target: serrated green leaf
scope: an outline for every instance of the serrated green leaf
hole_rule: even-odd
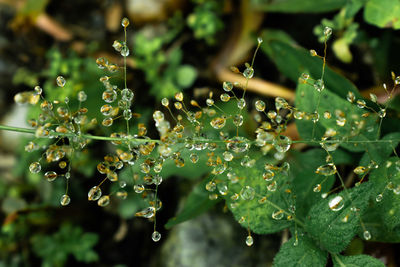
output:
[[[360,218],[367,208],[372,189],[372,183],[366,182],[357,187],[352,188],[333,195],[319,202],[311,208],[306,221],[305,228],[308,233],[321,244],[322,247],[332,253],[338,253],[345,249],[360,227]],[[343,208],[337,211],[330,210],[329,201],[340,195],[343,199]],[[354,207],[360,210],[356,212],[351,210]],[[347,216],[347,222],[342,221],[346,218]]]
[[[360,161],[360,165],[363,166],[368,166],[371,160],[375,161],[378,165],[379,164],[387,160],[393,152],[399,143],[400,139],[400,133],[398,132],[395,132],[388,134],[381,139],[386,141],[389,140],[394,140],[390,142],[377,142],[369,143],[365,145],[367,151],[363,156]]]
[[[292,151],[293,159],[291,162],[291,174],[293,177],[293,187],[296,197],[296,216],[300,218],[304,218],[311,206],[321,200],[321,194],[324,193],[329,192],[335,180],[333,175],[327,178],[325,182],[322,185],[321,193],[312,192],[315,185],[320,183],[326,178],[314,172],[320,166],[326,164],[325,159],[327,153],[321,149],[313,149],[302,153],[303,152]],[[335,164],[347,164],[353,161],[351,155],[341,150],[338,149],[331,154],[334,160]]]
[[[271,60],[275,63],[280,72],[281,72],[293,81],[297,83],[298,79],[303,72],[307,72],[312,77],[317,78],[321,77],[323,63],[321,59],[317,57],[312,57],[309,52],[309,51],[292,43],[288,43],[281,40],[271,39],[268,36],[268,32],[263,32],[262,36],[265,44],[261,45],[261,50],[268,55]],[[343,98],[345,98],[348,91],[352,91],[357,97],[361,97],[356,87],[351,82],[328,67],[326,67],[324,77],[325,86],[332,92]]]
[[[228,208],[229,208],[238,222],[243,216],[245,220],[241,225],[246,228],[249,227],[254,233],[261,234],[265,234],[277,232],[291,225],[292,222],[286,220],[286,215],[280,220],[276,220],[272,218],[272,213],[282,209],[288,211],[288,204],[292,196],[284,192],[288,187],[287,181],[290,178],[282,172],[277,172],[274,177],[274,181],[276,181],[278,186],[275,192],[268,191],[267,187],[268,183],[263,178],[263,164],[260,159],[253,168],[249,168],[243,167],[238,164],[231,164],[231,172],[237,175],[239,182],[229,184],[229,192],[225,197]],[[232,200],[232,197],[235,193],[240,195],[241,190],[247,186],[251,187],[255,192],[254,198],[250,200],[246,200],[241,197],[236,201]],[[267,197],[267,200],[262,204],[258,202],[262,197]]]
[[[297,128],[301,137],[306,140],[315,138],[319,140],[328,128],[336,131],[339,138],[346,139],[346,141],[351,141],[354,143],[341,143],[341,146],[353,152],[365,151],[365,146],[353,141],[359,141],[372,140],[376,139],[377,134],[376,115],[371,115],[366,118],[362,117],[363,111],[353,104],[344,99],[338,95],[332,92],[327,88],[320,93],[312,86],[307,84],[299,84],[296,90],[296,107],[300,110],[309,113],[313,113],[318,105],[317,111],[320,117],[318,121],[315,125],[311,120],[296,120]],[[337,125],[335,112],[339,110],[345,113],[346,122],[343,127]],[[330,119],[326,119],[323,115],[325,111],[329,111],[332,117]],[[356,120],[358,124],[354,124]]]
[[[324,0],[318,1],[318,3],[313,0],[274,0],[270,1],[262,0],[253,0],[252,3],[256,8],[271,12],[294,13],[318,13],[327,12],[339,9],[345,5],[346,1],[344,0]]]
[[[382,261],[368,255],[364,255],[346,256],[338,255],[334,254],[332,258],[333,259],[334,267],[362,267],[366,266],[371,267],[383,267],[385,266]]]
[[[383,28],[387,28],[400,29],[400,0],[369,0],[366,5],[364,11],[364,18],[367,22],[379,27]]]
[[[300,237],[296,246],[294,245],[295,237],[293,237],[288,241],[281,246],[280,250],[274,259],[273,267],[294,267],[325,266],[327,261],[327,252],[323,251],[315,245],[311,239],[306,236]]]
[[[202,182],[195,186],[185,202],[184,207],[176,217],[170,219],[164,226],[168,229],[178,224],[194,218],[207,211],[217,203],[218,203],[220,199],[214,200],[210,200],[209,197],[210,192],[205,189],[206,184],[212,179],[209,177],[202,181]]]
[[[384,226],[390,231],[395,233],[398,237],[400,234],[400,217],[396,215],[400,213],[400,196],[399,192],[400,184],[400,173],[398,169],[399,159],[396,157],[392,157],[384,163],[376,170],[371,173],[369,178],[370,182],[374,185],[374,197],[375,199],[377,194],[382,194],[382,199],[379,203],[375,201],[373,209],[379,210],[379,216],[382,221]],[[389,182],[393,185],[392,189],[388,188]]]

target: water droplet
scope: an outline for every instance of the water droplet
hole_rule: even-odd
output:
[[[132,117],[133,115],[131,110],[129,109],[127,109],[123,111],[123,116],[125,120],[129,121]]]
[[[128,193],[124,190],[119,190],[118,192],[117,190],[116,196],[122,199],[126,199],[128,195]]]
[[[211,107],[212,106],[214,105],[214,100],[210,98],[209,97],[206,101],[207,106]]]
[[[253,68],[249,66],[250,67],[248,67],[243,71],[243,75],[246,79],[250,79],[252,78],[254,74],[254,70]]]
[[[44,175],[46,179],[50,182],[55,180],[57,177],[58,176],[56,172],[53,171],[49,171],[44,174]]]
[[[324,81],[321,79],[319,79],[315,81],[314,85],[313,85],[315,89],[319,92],[323,91],[325,88]]]
[[[209,198],[210,200],[214,200],[218,199],[218,194],[214,194],[216,193],[212,194],[209,194]]]
[[[295,119],[296,119],[300,120],[304,118],[305,113],[302,111],[296,110],[293,115]]]
[[[225,94],[221,94],[220,97],[221,101],[226,102],[228,102],[230,100],[230,96],[228,94],[224,93]]]
[[[324,114],[324,118],[326,119],[330,119],[331,117],[331,113],[329,111],[325,111]]]
[[[327,38],[328,37],[332,34],[332,28],[328,27],[325,27],[324,30],[324,34]]]
[[[252,247],[254,240],[253,242],[253,237],[250,235],[248,235],[246,239],[246,245],[250,247],[251,245]]]
[[[333,211],[337,211],[341,210],[344,206],[344,202],[342,197],[340,196],[336,196],[330,200],[329,203],[329,208]]]
[[[88,200],[90,201],[94,201],[98,200],[101,196],[102,195],[102,191],[101,191],[100,187],[96,186],[94,186],[89,190],[88,195]]]
[[[267,187],[268,191],[273,192],[275,192],[277,188],[278,185],[276,181],[274,181],[270,183]]]
[[[313,57],[318,55],[316,51],[313,49],[312,49],[309,51],[311,56],[313,56]]]
[[[230,82],[223,82],[223,87],[224,91],[229,92],[233,89],[233,84]]]
[[[128,18],[124,17],[121,22],[121,24],[124,28],[128,27],[129,23],[130,23]]]
[[[363,233],[363,236],[365,240],[370,240],[372,236],[371,235],[369,231],[367,230],[366,229]]]
[[[108,63],[107,59],[106,59],[102,57],[96,59],[96,63],[99,69],[105,69],[103,68],[107,67]]]
[[[377,103],[378,99],[376,95],[372,93],[370,93],[370,99],[372,102]]]
[[[323,165],[317,168],[316,173],[321,175],[328,176],[335,174],[337,172],[336,167],[333,163],[328,163],[330,164]]]
[[[228,161],[232,161],[234,157],[233,154],[227,151],[226,150],[223,154],[223,156],[224,160],[230,162]]]
[[[113,123],[113,119],[109,117],[104,119],[103,118],[102,125],[106,127],[110,127]]]
[[[107,90],[103,92],[102,97],[102,98],[105,102],[110,103],[114,102],[117,98],[117,94],[115,90]]]
[[[217,184],[217,186],[219,193],[223,196],[227,195],[228,191],[228,187],[226,183],[224,182],[220,182],[222,183]]]
[[[249,140],[243,137],[234,137],[226,141],[228,142],[226,146],[228,150],[230,150],[234,152],[235,153],[241,153],[246,151],[250,148],[250,144]]]
[[[243,200],[250,200],[254,199],[255,194],[255,190],[251,187],[250,186],[246,186],[242,188],[240,192],[240,195]]]
[[[242,109],[246,106],[246,102],[244,98],[239,98],[241,99],[238,99],[237,103],[237,107],[240,109]]]
[[[242,126],[244,120],[242,115],[240,114],[235,114],[233,117],[233,121],[234,125],[238,127]]]
[[[34,89],[35,93],[38,95],[42,94],[42,90],[43,91],[41,87],[39,86],[35,86]]]
[[[321,184],[317,184],[313,189],[313,192],[320,192],[321,190]]]
[[[209,181],[206,185],[206,187],[205,187],[207,191],[212,192],[216,189],[216,185],[214,181]]]
[[[120,41],[116,40],[115,39],[112,46],[117,52],[121,52],[123,45]]]
[[[134,94],[132,90],[128,88],[124,88],[121,92],[122,99],[129,102],[133,100]]]
[[[331,137],[323,137],[322,142],[320,142],[321,147],[325,150],[329,152],[334,151],[339,147],[340,143],[336,140],[335,140]]]
[[[150,218],[154,217],[155,213],[155,208],[153,207],[149,207],[145,209],[136,213],[135,212],[135,216],[139,217]]]
[[[152,239],[154,242],[158,242],[161,238],[161,234],[157,231],[154,231],[152,234]]]
[[[369,169],[363,166],[359,166],[357,167],[353,170],[354,173],[358,175],[362,175],[366,173],[368,170]]]
[[[342,117],[338,117],[340,118],[337,118],[336,123],[338,126],[343,127],[346,123],[346,118]]]
[[[79,91],[77,97],[79,102],[83,102],[87,100],[87,96],[85,92],[83,91]]]
[[[380,118],[384,118],[386,115],[386,109],[384,108],[380,108],[379,112],[378,110],[378,115]]]
[[[138,194],[142,193],[145,189],[145,187],[143,185],[139,184],[138,185],[134,185],[134,189],[135,193],[139,193]]]
[[[215,129],[220,129],[224,127],[226,123],[226,121],[225,117],[218,117],[211,120],[210,125]]]
[[[66,83],[66,81],[64,77],[63,76],[59,76],[56,78],[56,82],[59,87],[64,87]]]
[[[351,103],[353,103],[355,100],[355,96],[353,92],[349,91],[348,92],[346,96],[347,101]]]
[[[70,198],[66,193],[64,196],[63,194],[60,200],[61,205],[63,206],[67,206],[70,202]]]
[[[383,199],[383,194],[379,194],[377,195],[375,200],[377,201],[375,202],[381,202]]]
[[[129,56],[130,52],[129,48],[125,45],[121,48],[120,55],[121,53],[121,56],[125,57]]]
[[[263,179],[267,181],[271,181],[274,178],[275,174],[272,170],[266,170],[263,174]]]
[[[265,110],[266,106],[265,102],[261,100],[257,100],[255,103],[255,107],[257,111],[262,112]]]
[[[284,216],[284,211],[282,210],[278,210],[272,213],[272,218],[276,220],[281,220]]]
[[[362,108],[366,107],[366,102],[364,100],[360,99],[356,101],[357,107],[362,109]]]
[[[34,162],[30,164],[29,169],[31,173],[39,173],[41,169],[41,166],[39,162]]]
[[[289,108],[289,105],[285,99],[281,97],[276,97],[275,100],[275,106],[277,111],[282,110],[280,109],[285,109]]]
[[[282,135],[278,135],[273,141],[273,145],[277,151],[283,153],[287,152],[290,148],[291,144],[291,141],[289,137]]]
[[[98,203],[97,201],[98,206],[104,207],[108,205],[109,205],[110,201],[110,197],[107,195],[105,195],[98,199]]]

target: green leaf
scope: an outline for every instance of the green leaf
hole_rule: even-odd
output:
[[[370,143],[366,145],[367,152],[365,153],[360,161],[360,165],[367,167],[371,160],[372,160],[379,164],[387,160],[393,152],[399,143],[400,139],[400,133],[399,132],[395,132],[388,134],[381,139],[382,140],[395,140],[389,143],[387,142],[378,142]]]
[[[274,258],[273,267],[298,267],[321,266],[325,266],[327,261],[327,252],[323,251],[317,247],[311,239],[306,236],[302,236],[298,241],[298,245],[294,246],[295,238],[294,236],[288,241],[282,245],[278,253]]]
[[[211,177],[208,177],[202,181],[202,182],[195,186],[185,202],[184,207],[176,217],[170,219],[164,226],[168,229],[178,224],[194,218],[207,211],[211,208],[217,203],[219,202],[219,199],[215,200],[209,200],[209,193],[205,188],[206,184],[211,181]]]
[[[366,118],[362,117],[363,111],[353,104],[326,88],[320,93],[312,86],[307,84],[299,84],[296,91],[296,98],[295,103],[297,108],[302,111],[309,113],[313,113],[318,105],[317,111],[319,115],[319,121],[315,124],[310,120],[296,120],[296,125],[300,135],[303,139],[307,140],[315,138],[319,141],[327,129],[332,129],[336,131],[338,140],[352,141],[354,143],[341,143],[341,146],[353,152],[365,151],[365,146],[353,141],[359,141],[372,140],[376,139],[377,133],[376,120],[378,116],[372,114]],[[344,126],[338,126],[336,120],[336,111],[342,111],[345,115],[346,122]],[[323,115],[325,111],[330,111],[332,118],[326,119]]]
[[[394,232],[398,237],[400,234],[400,217],[396,215],[400,213],[400,173],[398,169],[400,164],[400,160],[396,157],[392,157],[384,163],[376,170],[371,173],[369,178],[370,182],[374,184],[374,199],[378,194],[382,194],[382,199],[379,203],[375,201],[373,209],[377,209],[380,213],[376,215],[378,215],[383,224],[389,231]],[[393,186],[388,186],[390,182]]]
[[[268,55],[271,60],[275,63],[279,70],[281,72],[293,81],[297,83],[298,79],[303,72],[307,72],[312,77],[316,79],[321,78],[323,62],[319,57],[312,57],[309,52],[309,51],[292,43],[282,42],[284,41],[269,38],[266,30],[262,35],[265,44],[261,46],[262,51]],[[326,67],[324,77],[325,86],[334,93],[343,98],[345,98],[348,91],[352,91],[357,97],[361,97],[356,87],[351,82],[328,67]]]
[[[368,255],[343,256],[334,254],[332,258],[333,259],[334,267],[365,267],[363,266],[372,267],[383,267],[385,266],[382,261]]]
[[[364,11],[364,18],[368,23],[372,24],[381,28],[387,28],[400,29],[400,0],[369,0],[366,5]]]
[[[192,86],[197,76],[197,72],[195,68],[193,66],[189,65],[181,65],[176,71],[176,80],[179,86],[183,88],[186,88]]]
[[[329,192],[335,180],[333,175],[327,178],[325,182],[322,184],[322,188],[320,193],[313,192],[313,188],[324,180],[325,176],[320,175],[314,172],[320,166],[326,164],[325,159],[327,153],[322,149],[314,149],[304,152],[292,151],[291,155],[295,157],[291,162],[291,174],[293,177],[293,187],[296,197],[296,216],[303,219],[309,211],[310,207],[321,200],[321,194],[324,193]],[[341,150],[338,149],[331,154],[334,160],[335,164],[347,164],[353,161],[351,155]]]
[[[338,253],[345,249],[346,247],[357,232],[360,225],[360,217],[365,211],[368,205],[368,201],[370,197],[372,188],[372,183],[366,182],[357,187],[335,194],[321,201],[312,207],[307,217],[305,227],[306,231],[320,243],[323,248],[333,253]],[[330,200],[339,196],[343,197],[343,206],[340,210],[334,211],[330,209],[329,204]],[[357,211],[351,211],[352,208],[360,209]]]
[[[256,8],[271,12],[296,13],[318,13],[327,12],[339,9],[345,5],[346,1],[344,0],[321,0],[317,2],[314,0],[274,0],[270,1],[262,0],[253,0],[252,3]]]
[[[291,225],[291,221],[286,220],[286,213],[281,220],[276,220],[271,217],[273,213],[280,210],[288,210],[288,203],[293,202],[292,195],[284,192],[288,187],[288,182],[289,177],[283,172],[275,172],[274,180],[277,184],[276,190],[272,192],[267,190],[267,186],[272,182],[266,182],[263,178],[263,164],[259,160],[254,167],[248,168],[244,167],[239,164],[232,163],[230,166],[232,168],[230,172],[232,173],[234,177],[238,177],[238,183],[229,183],[229,192],[225,197],[227,205],[233,214],[236,220],[240,221],[242,217],[246,219],[240,224],[245,228],[249,227],[254,233],[261,234],[265,234],[277,232]],[[249,199],[245,199],[241,196],[241,192],[246,187],[254,191],[254,198]],[[236,201],[231,198],[236,194],[240,195]],[[268,197],[262,204],[258,201],[264,197]]]

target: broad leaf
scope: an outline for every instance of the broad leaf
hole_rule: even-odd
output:
[[[371,183],[367,182],[360,185],[360,186],[332,195],[313,206],[308,214],[305,226],[306,231],[320,243],[322,247],[332,253],[338,253],[345,249],[357,232],[360,226],[360,218],[367,208],[369,199],[371,194]],[[337,200],[338,196],[342,197],[342,202],[334,207],[336,210],[330,208],[330,203],[335,197]],[[343,208],[339,208],[337,208],[343,204]]]
[[[307,140],[315,138],[319,140],[328,128],[337,131],[337,140],[347,141],[340,144],[347,149],[354,152],[365,151],[365,146],[361,145],[355,141],[375,140],[377,136],[377,129],[376,120],[377,116],[372,114],[366,118],[362,117],[364,111],[331,91],[327,88],[320,93],[312,86],[307,84],[299,84],[296,91],[296,108],[307,113],[313,113],[318,105],[317,111],[319,115],[319,120],[315,124],[310,120],[303,119],[295,121],[300,135],[303,139]],[[344,126],[338,126],[336,112],[343,112],[345,120]],[[331,118],[328,119],[323,116],[326,111],[330,112]],[[351,140],[353,143],[346,143]]]
[[[184,207],[176,217],[172,218],[167,222],[165,226],[167,229],[172,227],[175,225],[194,218],[203,213],[207,211],[217,203],[219,199],[215,200],[209,200],[209,193],[205,188],[206,184],[211,180],[210,176],[202,181],[202,182],[195,186],[185,202]]]
[[[254,167],[248,168],[238,165],[231,164],[231,169],[230,173],[239,181],[235,183],[229,183],[229,191],[225,198],[228,207],[231,211],[237,221],[245,220],[240,223],[245,228],[249,227],[254,233],[263,234],[273,233],[288,227],[293,222],[286,220],[287,214],[282,213],[279,220],[273,219],[272,214],[277,211],[282,210],[288,211],[288,203],[292,202],[294,204],[293,195],[285,192],[288,187],[287,182],[289,178],[284,172],[276,172],[273,179],[277,184],[275,191],[269,191],[267,187],[272,182],[266,182],[263,178],[263,164],[260,159]],[[254,191],[254,195],[249,199],[244,198],[241,193],[245,192],[246,187],[248,191]],[[268,198],[263,203],[258,202],[264,197]],[[238,199],[234,200],[235,193],[239,195]]]
[[[393,157],[388,160],[384,163],[376,170],[371,173],[369,178],[370,182],[374,184],[374,192],[375,204],[373,208],[379,210],[379,216],[382,221],[384,226],[390,231],[395,233],[398,237],[400,234],[400,217],[396,215],[400,214],[400,173],[398,169],[400,165],[400,161],[397,157]],[[377,194],[381,194],[381,200],[379,195]],[[376,201],[376,197],[378,197],[378,201]]]
[[[273,267],[298,267],[321,266],[325,266],[327,261],[327,252],[323,251],[315,245],[311,239],[306,236],[300,237],[296,246],[294,245],[295,237],[293,237],[288,241],[281,246],[280,250],[274,259]]]
[[[321,183],[326,177],[315,173],[316,169],[320,166],[326,164],[325,159],[327,153],[322,149],[313,149],[302,153],[300,152],[292,151],[291,155],[295,156],[291,162],[291,174],[293,177],[293,187],[296,197],[296,215],[301,218],[304,218],[311,206],[321,200],[321,194],[324,193],[329,192],[335,180],[333,175],[328,177],[322,185],[321,192],[316,193],[312,190],[316,185]],[[332,155],[335,163],[338,164],[351,163],[353,159],[351,156],[342,150],[337,149]]]
[[[336,10],[344,6],[346,2],[345,0],[321,0],[317,2],[314,0],[274,0],[270,1],[264,0],[253,0],[252,2],[256,8],[271,12],[294,13],[316,13],[327,12],[331,11]]]
[[[321,59],[310,55],[309,51],[292,43],[288,43],[286,37],[284,41],[275,39],[275,35],[270,38],[267,31],[264,31],[262,35],[265,44],[261,46],[262,51],[267,54],[272,61],[276,64],[278,69],[291,80],[297,83],[298,79],[304,71],[305,72],[316,79],[321,78],[323,63]],[[351,82],[328,67],[326,67],[324,77],[325,87],[344,99],[348,91],[352,91],[358,98],[360,96],[358,90]]]
[[[376,26],[383,28],[387,28],[400,29],[400,0],[369,0],[365,6],[364,15],[364,19],[368,22]]]
[[[400,133],[398,132],[394,132],[389,134],[388,134],[381,139],[385,141],[392,140],[394,141],[389,142],[377,142],[369,143],[365,145],[366,149],[367,152],[365,153],[360,161],[360,165],[367,167],[371,160],[372,160],[379,164],[387,160],[393,152],[399,143],[400,141]]]
[[[364,266],[373,267],[383,267],[385,266],[382,261],[368,255],[343,256],[341,255],[333,255],[333,259],[334,267],[366,267]]]

